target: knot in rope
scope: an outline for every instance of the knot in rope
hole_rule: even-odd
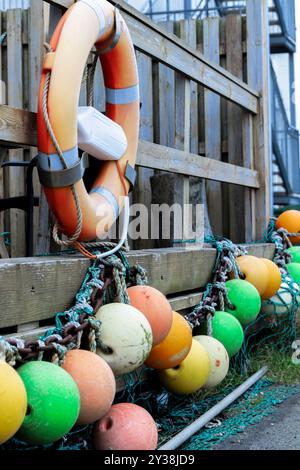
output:
[[[0,361],[2,361],[7,362],[10,366],[14,367],[16,364],[17,360],[21,359],[18,352],[18,348],[17,347],[12,345],[2,337],[0,337]]]
[[[98,346],[99,348],[102,343],[101,342],[101,322],[100,320],[96,320],[94,317],[90,317],[88,320],[90,328],[89,337],[88,335],[89,347],[90,351],[94,352],[95,353],[97,349]]]

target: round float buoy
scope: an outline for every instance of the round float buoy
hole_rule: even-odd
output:
[[[173,319],[170,331],[166,338],[158,345],[153,347],[146,361],[146,365],[154,369],[166,369],[175,367],[185,359],[191,349],[192,343],[192,329],[188,323],[181,315],[176,312],[173,312],[172,317]]]
[[[136,369],[144,363],[150,352],[152,347],[152,332],[150,324],[143,314],[135,308],[129,305],[118,303],[113,303],[101,307],[97,313],[96,318],[101,321],[101,337],[104,347],[97,349],[97,354],[103,358],[110,366],[116,375],[121,375],[131,372]]]
[[[261,310],[262,314],[266,315],[275,314],[283,315],[288,313],[292,306],[293,298],[291,292],[287,283],[283,282],[281,286],[276,295],[266,301],[263,301]]]
[[[193,339],[198,342],[204,347],[208,354],[210,359],[210,372],[207,380],[204,385],[204,388],[209,389],[215,388],[217,386],[223,381],[227,374],[229,369],[229,357],[227,352],[224,346],[219,341],[212,337],[206,336],[195,336]]]
[[[290,284],[294,291],[295,295],[294,299],[295,299],[299,307],[300,305],[300,288],[298,283],[294,282],[292,282],[294,281],[290,278],[287,279],[290,280]]]
[[[151,326],[153,338],[153,346],[155,346],[163,341],[170,331],[172,323],[172,308],[166,297],[159,291],[153,287],[145,286],[136,286],[128,288],[128,294],[130,299],[131,305],[140,311],[148,320]]]
[[[151,415],[143,408],[137,405],[129,403],[121,403],[112,406],[110,410],[95,426],[93,436],[94,447],[98,450],[118,450],[122,451],[129,450],[156,450],[158,438],[157,426]]]
[[[232,310],[226,305],[226,312],[230,313],[236,318],[237,318],[242,325],[246,325],[256,320],[261,308],[261,298],[258,291],[253,285],[246,281],[238,279],[234,279],[226,282],[226,286],[228,290],[228,298],[235,308]]]
[[[82,350],[72,350],[67,352],[64,362],[62,366],[71,376],[78,386],[81,404],[77,424],[89,424],[94,422],[103,417],[109,410],[113,402],[116,391],[116,384],[114,375],[108,364],[98,355],[88,351]]]
[[[255,286],[261,296],[267,290],[268,280],[268,269],[261,259],[249,255],[245,255],[247,256],[242,256],[237,258],[237,263],[241,271],[245,277],[244,281],[245,280]]]
[[[5,361],[0,361],[0,445],[12,438],[22,425],[27,409],[27,396],[24,384],[17,372],[9,365]]]
[[[17,438],[28,443],[38,445],[43,445],[53,443],[69,432],[76,422],[80,408],[80,395],[76,384],[70,375],[60,367],[51,363],[40,361],[35,361],[24,364],[16,370],[25,384],[28,400],[28,404],[27,413],[20,429],[17,434]]]
[[[262,297],[263,300],[266,300],[272,297],[277,293],[280,288],[282,280],[281,274],[279,269],[277,265],[273,262],[268,259],[266,259],[262,258],[261,260],[266,266],[268,270],[268,284],[266,290],[263,292]]]
[[[295,246],[285,250],[291,255],[292,259],[291,261],[294,263],[300,263],[300,248],[299,246]]]
[[[294,210],[290,210],[283,212],[278,218],[276,222],[276,228],[278,229],[282,228],[286,229],[289,233],[292,233],[297,234],[300,230],[300,211]],[[291,243],[295,244],[300,243],[300,236],[298,237],[290,237],[290,239]]]
[[[212,321],[212,336],[223,344],[226,349],[228,354],[230,358],[237,354],[241,348],[244,340],[244,334],[243,329],[239,321],[232,315],[226,312],[222,312],[218,311],[220,312],[216,312]],[[197,334],[202,334],[207,332],[207,326],[204,324],[200,326],[200,328],[196,329]]]
[[[210,359],[208,353],[202,345],[193,339],[191,349],[184,361],[174,368],[163,370],[157,372],[159,379],[168,391],[182,395],[189,395],[199,390],[206,382],[209,376],[210,370]]]
[[[292,279],[294,281],[299,284],[300,284],[300,264],[298,263],[289,263],[288,265],[287,263],[287,268],[288,272]]]

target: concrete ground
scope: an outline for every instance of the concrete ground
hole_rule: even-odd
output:
[[[277,407],[274,413],[264,419],[257,425],[248,427],[243,433],[232,436],[222,443],[214,448],[214,450],[300,450],[300,394],[297,394],[287,400]]]

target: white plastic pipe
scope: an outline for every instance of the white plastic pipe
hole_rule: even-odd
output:
[[[246,381],[226,397],[222,401],[216,405],[195,421],[158,449],[159,450],[175,450],[186,441],[217,416],[226,408],[230,405],[242,395],[266,374],[268,368],[264,367]]]

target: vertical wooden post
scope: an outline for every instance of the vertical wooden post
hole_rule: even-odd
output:
[[[137,50],[137,60],[139,72],[140,89],[141,111],[140,138],[149,142],[153,142],[153,91],[152,68],[152,59]],[[133,202],[136,203],[143,204],[148,210],[148,235],[150,238],[151,208],[151,189],[150,178],[154,175],[154,170],[146,168],[137,168],[137,180],[133,194]],[[151,239],[147,240],[140,239],[134,242],[134,249],[145,249],[153,248],[155,245]]]
[[[221,160],[221,101],[219,96],[209,90],[205,90],[205,151],[206,157],[218,160]],[[207,195],[208,209],[213,232],[217,235],[223,235],[222,198],[222,187],[221,183],[215,182],[207,182]],[[206,58],[218,64],[220,61],[219,18],[210,17],[203,20],[203,52]]]
[[[175,146],[176,148],[190,152],[192,137],[191,123],[193,118],[192,114],[192,96],[191,81],[180,74],[176,74],[175,93]],[[176,185],[175,197],[173,203],[179,204],[182,208],[182,222],[183,226],[182,241],[177,241],[177,246],[187,244],[183,241],[188,237],[184,230],[189,225],[189,211],[187,210],[190,200],[190,178],[182,175],[177,175],[173,185]],[[192,47],[196,47],[196,25],[194,20],[183,20],[175,24],[175,32],[178,36]],[[193,105],[193,110],[195,109]]]
[[[32,0],[28,12],[28,23],[29,73],[29,107],[30,111],[37,112],[38,100],[38,93],[41,74],[43,57],[44,51],[43,47],[44,39],[44,4],[39,0]],[[37,254],[48,252],[50,247],[49,226],[49,211],[46,199],[38,179],[37,172],[34,175],[34,189],[35,193],[40,199],[40,205],[38,210],[35,210],[34,225],[34,250]],[[37,153],[37,148],[32,148],[30,153],[32,159]]]
[[[243,81],[243,54],[242,31],[242,17],[238,14],[231,14],[226,17],[225,30],[226,28],[226,69]],[[245,216],[244,189],[238,186],[228,185],[228,192],[229,226],[229,236],[232,241],[241,243],[245,241],[245,227],[246,223]],[[244,112],[234,104],[228,102],[228,162],[239,166],[243,166],[242,137],[242,124]]]
[[[43,53],[44,33],[44,12],[43,3],[38,0],[31,0],[30,7],[28,11],[28,61],[29,71],[28,75],[29,103],[29,107],[30,111],[37,112],[38,102],[38,91],[41,74]],[[48,208],[46,204],[45,211],[41,220],[38,210],[35,212],[34,225],[34,237],[45,243],[49,234],[48,227]],[[17,326],[17,332],[21,333],[39,327],[39,321],[22,324]],[[36,172],[34,175],[34,192],[40,197],[40,201],[43,205],[42,199],[44,198],[38,178]],[[31,148],[30,153],[30,157],[33,158],[37,152],[37,148]],[[43,224],[39,224],[42,220]]]
[[[175,73],[171,68],[159,63],[153,63],[154,85],[154,113],[155,117],[154,124],[154,136],[155,142],[165,146],[174,147],[175,133],[175,97],[174,93],[175,81]],[[174,23],[170,21],[162,24],[163,26],[168,32],[173,33]]]
[[[154,131],[154,142],[173,148],[175,147],[175,72],[170,68],[160,63],[153,62],[153,99]],[[154,175],[151,179],[151,184],[152,204],[167,204],[172,205],[174,200],[174,176],[160,171],[155,171]],[[161,239],[155,241],[155,246],[160,248],[172,246],[173,235],[171,226],[171,234],[170,239]],[[161,23],[168,32],[173,33],[174,27],[174,23],[170,21]]]
[[[0,46],[0,104],[6,104],[5,82],[3,80],[3,76],[2,69],[3,65],[2,48],[2,43]],[[0,199],[4,197],[4,171],[0,168]],[[0,257],[4,257],[5,254],[8,258],[8,253],[3,240],[0,236],[0,248],[1,252]],[[0,148],[0,165],[5,159],[8,151],[4,148]],[[0,212],[0,233],[4,232],[4,212]],[[0,11],[0,34],[2,34],[2,15]]]
[[[253,118],[253,137],[254,167],[259,172],[260,188],[255,194],[255,240],[261,239],[269,220],[271,213],[271,182],[270,173],[271,161],[270,136],[269,95],[269,75],[270,59],[268,11],[268,0],[247,0],[247,26],[248,80],[248,84],[260,93],[259,111],[258,115]]]
[[[22,51],[23,53],[22,42],[22,9],[7,10],[7,62],[8,74],[7,78],[8,86],[8,105],[18,108],[23,108],[23,72],[22,67],[23,61]],[[23,211],[14,209],[7,214],[9,221],[9,227],[11,243],[11,257],[20,257],[25,255],[25,215]],[[6,193],[8,197],[24,195],[25,190],[24,179],[24,168],[10,168],[8,172],[8,187]],[[14,161],[23,161],[24,153],[22,149],[9,150],[9,160]]]

